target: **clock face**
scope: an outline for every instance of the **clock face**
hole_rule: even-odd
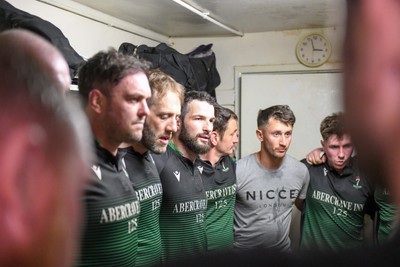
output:
[[[320,66],[328,61],[331,54],[332,48],[329,40],[325,37],[319,34],[311,34],[299,41],[296,50],[296,54],[299,61],[303,64],[310,67],[315,67]]]

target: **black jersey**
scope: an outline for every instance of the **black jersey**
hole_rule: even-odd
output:
[[[91,182],[87,187],[84,194],[85,212],[85,223],[83,231],[81,247],[81,253],[78,266],[134,266],[136,258],[137,238],[137,230],[138,216],[140,212],[140,205],[135,192],[128,177],[122,165],[122,152],[115,157],[108,151],[96,144],[97,161],[92,166],[93,174]]]
[[[236,189],[236,163],[228,156],[224,156],[216,163],[215,168],[207,161],[201,161],[204,168],[202,174],[202,178],[207,198],[206,226],[207,240],[207,246],[208,250],[214,250],[229,249],[233,247],[233,219],[235,203]]]
[[[187,158],[183,157],[179,151],[175,151],[171,146],[171,142],[165,153],[160,155],[153,155],[158,170],[160,174],[163,190],[163,197],[160,214],[160,227],[163,249],[163,262],[168,263],[187,257],[202,253],[206,250],[206,238],[205,215],[207,203],[206,196],[201,178],[202,167],[196,159],[195,164]]]
[[[306,199],[306,207],[301,242],[301,249],[315,249],[333,251],[337,252],[342,250],[361,246],[363,241],[362,230],[364,226],[364,215],[372,212],[370,208],[373,202],[373,198],[367,178],[359,171],[359,169],[352,159],[349,166],[345,167],[341,176],[326,163],[321,165],[308,165],[310,176],[310,182]]]
[[[138,246],[137,251],[136,266],[151,266],[161,264],[161,251],[162,253],[159,219],[160,208],[162,199],[162,188],[160,178],[154,161],[149,151],[144,153],[143,155],[133,150],[133,148],[128,148],[124,150],[127,152],[124,158],[125,166],[133,186],[137,194],[141,209],[138,221]]]

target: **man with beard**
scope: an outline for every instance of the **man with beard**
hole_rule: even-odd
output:
[[[261,150],[237,161],[237,196],[234,220],[234,247],[238,249],[246,249],[261,247],[280,252],[290,252],[291,246],[289,235],[293,204],[300,208],[305,197],[309,181],[309,174],[306,167],[296,159],[286,154],[291,142],[293,127],[296,118],[288,105],[276,105],[259,111],[257,121],[258,128],[256,131],[257,137],[261,143]]]
[[[140,204],[122,163],[122,154],[118,149],[122,142],[132,142],[141,140],[144,122],[149,112],[146,100],[151,96],[151,92],[146,74],[147,65],[132,56],[125,56],[112,49],[105,51],[98,52],[79,69],[79,92],[84,101],[86,111],[95,139],[97,158],[92,168],[93,172],[89,186],[85,190],[84,200],[86,211],[86,221],[84,226],[79,266],[134,266],[137,252],[137,236],[138,216],[140,212]]]
[[[124,162],[129,176],[133,186],[137,193],[141,209],[138,221],[138,242],[136,266],[151,266],[161,263],[162,248],[159,221],[159,217],[162,200],[162,187],[159,175],[153,159],[150,153],[161,154],[166,151],[171,135],[177,131],[177,124],[181,111],[181,105],[183,101],[184,91],[183,87],[172,78],[159,70],[152,70],[147,73],[149,80],[152,95],[148,102],[150,113],[147,117],[144,125],[142,138],[140,142],[133,142],[125,149],[127,153],[124,158]]]
[[[205,154],[201,155],[202,162],[204,167],[202,175],[203,182],[207,197],[208,202],[206,215],[207,233],[207,245],[208,251],[225,250],[233,248],[233,217],[235,204],[236,186],[236,164],[230,156],[238,142],[238,118],[236,114],[229,109],[218,105],[215,108],[215,117],[216,117],[210,139],[211,149]]]
[[[205,153],[210,149],[209,140],[215,118],[214,113],[215,99],[203,91],[186,91],[182,107],[178,130],[174,135],[168,146],[166,153],[153,156],[161,179],[163,190],[163,197],[160,214],[160,227],[163,249],[163,263],[170,263],[183,258],[197,255],[205,251],[207,244],[206,235],[205,214],[207,206],[207,200],[201,177],[202,168],[197,155]]]

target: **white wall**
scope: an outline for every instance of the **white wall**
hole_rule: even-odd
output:
[[[87,58],[102,50],[113,47],[117,50],[122,42],[129,42],[136,45],[145,44],[152,46],[157,45],[158,42],[124,31],[84,17],[35,0],[6,0],[12,5],[19,9],[47,20],[59,28],[69,40],[73,48],[82,56]],[[132,28],[136,30],[137,26],[121,21],[89,8],[82,9],[80,4],[67,0],[58,1],[70,5],[89,12],[91,17],[96,17],[114,24],[122,25],[129,29]],[[152,36],[163,38],[154,33],[151,33]],[[165,43],[168,40],[165,36]]]
[[[299,160],[303,159],[310,151],[320,146],[321,135],[319,129],[320,123],[327,115],[343,110],[342,99],[342,74],[337,72],[330,71],[322,73],[318,72],[314,73],[308,72],[281,72],[275,69],[276,73],[266,68],[265,72],[243,73],[241,78],[239,124],[240,128],[239,153],[239,158],[246,156],[260,149],[260,142],[256,136],[257,123],[256,119],[259,110],[274,105],[282,104],[289,105],[296,117],[296,122],[293,129],[292,141],[288,153]]]
[[[289,31],[246,34],[242,37],[200,38],[178,38],[174,39],[174,48],[181,52],[185,53],[192,50],[200,44],[204,44],[213,43],[213,51],[215,52],[217,60],[217,68],[221,77],[221,83],[217,90],[217,98],[220,103],[226,106],[234,106],[234,67],[256,65],[293,65],[300,64],[297,60],[295,50],[298,40],[307,34],[313,32],[317,32],[326,34],[330,40],[333,46],[333,51],[328,64],[334,64],[340,62],[341,47],[343,39],[344,27],[334,27],[336,28],[313,29],[293,30]]]

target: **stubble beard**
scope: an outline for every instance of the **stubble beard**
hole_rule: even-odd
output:
[[[156,143],[157,139],[157,137],[154,133],[150,128],[146,126],[146,124],[145,123],[143,130],[142,138],[141,141],[144,146],[152,152],[157,154],[161,154],[165,153],[166,149],[166,146],[159,145]]]
[[[111,116],[110,112],[105,115],[105,117],[103,120],[103,124],[106,125],[105,131],[106,130],[108,134],[108,138],[110,138],[110,140],[114,140],[114,142],[123,143],[123,142],[127,143],[138,142],[142,139],[142,134],[143,128],[141,129],[135,129],[129,128],[133,125],[122,127],[125,126],[117,122],[113,116]]]

